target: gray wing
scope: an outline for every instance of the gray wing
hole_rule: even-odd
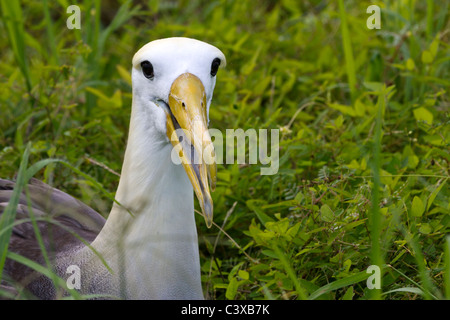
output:
[[[105,220],[100,214],[77,199],[36,179],[32,178],[27,186],[31,200],[28,204],[25,189],[21,194],[16,213],[16,224],[13,228],[8,250],[44,265],[42,251],[37,241],[36,235],[30,220],[30,207],[36,219],[38,228],[50,260],[54,260],[55,256],[71,252],[85,245],[79,238],[89,243],[93,241],[103,227]],[[17,262],[7,259],[3,271],[6,281],[2,281],[3,288],[11,288],[13,283],[26,287],[38,277],[31,269]],[[0,217],[8,204],[16,182],[0,179]]]

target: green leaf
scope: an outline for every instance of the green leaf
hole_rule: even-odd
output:
[[[430,234],[432,231],[432,226],[431,228],[430,224],[426,223],[422,223],[419,229],[419,232],[423,234]]]
[[[423,107],[419,107],[421,108],[414,109],[413,112],[414,116],[417,121],[424,121],[431,125],[433,121],[433,114],[425,108]]]
[[[383,88],[384,83],[378,82],[365,82],[367,81],[363,82],[363,85],[370,90],[374,92],[381,92]]]
[[[235,297],[237,293],[238,286],[238,282],[236,278],[233,277],[229,283],[226,291],[225,295],[228,300],[233,300]]]
[[[342,298],[342,300],[352,300],[354,295],[354,293],[353,286],[351,287],[349,287],[346,291]]]
[[[415,69],[415,64],[413,60],[414,59],[408,58],[406,62],[406,68],[411,71]]]
[[[283,265],[287,274],[288,274],[290,278],[294,284],[299,299],[305,300],[309,298],[308,297],[307,294],[305,290],[301,285],[297,275],[295,271],[286,257],[280,249],[275,244],[274,249],[274,250],[278,256],[279,259]]]
[[[252,199],[247,201],[246,202],[247,207],[253,211],[256,215],[262,224],[264,225],[268,222],[273,222],[274,220],[263,212],[263,211],[260,207],[261,201],[256,199]]]
[[[357,82],[356,79],[356,65],[353,53],[352,45],[351,41],[352,37],[350,34],[347,17],[347,12],[343,0],[338,0],[339,13],[339,17],[341,21],[341,28],[342,43],[344,51],[345,63],[348,83],[352,97],[356,96],[355,95]]]
[[[408,160],[408,168],[414,169],[415,168],[416,168],[419,163],[419,159],[415,154],[411,147],[412,146],[406,145],[403,151],[403,157]]]
[[[325,204],[320,208],[321,218],[322,220],[326,222],[330,222],[334,220],[335,216],[333,211],[331,209],[327,204]]]
[[[359,116],[353,107],[344,105],[337,103],[329,103],[328,105],[332,108],[338,110],[344,114],[349,115],[353,117]]]
[[[437,195],[445,184],[446,184],[447,180],[446,178],[438,187],[436,187],[430,195],[427,201],[427,205],[426,209],[429,210],[431,206]]]
[[[365,218],[363,219],[351,222],[344,226],[344,230],[348,231],[362,224],[366,223],[367,218]]]
[[[302,202],[305,198],[304,194],[300,191],[301,192],[298,192],[294,199],[298,204],[301,204]]]
[[[358,273],[342,279],[337,280],[321,287],[311,294],[309,297],[310,300],[314,300],[318,298],[320,296],[324,294],[338,289],[358,283],[367,279],[370,275],[370,274],[365,271],[362,271]]]
[[[25,36],[27,34],[24,27],[24,20],[22,12],[22,7],[20,1],[15,1],[1,0],[0,3],[3,25],[5,26],[12,50],[17,63],[25,79],[28,91],[31,91],[32,85],[28,62],[25,53]]]
[[[243,270],[239,270],[238,272],[238,276],[243,279],[246,280],[250,279],[249,278],[249,273],[247,271]]]
[[[411,208],[411,212],[412,216],[417,217],[418,217],[422,216],[425,210],[425,209],[424,205],[422,201],[419,197],[415,196],[413,199]]]
[[[121,78],[127,83],[131,86],[132,82],[131,81],[131,75],[129,71],[127,69],[120,65],[117,65],[116,68]]]
[[[37,172],[46,166],[51,163],[59,162],[63,162],[61,160],[57,159],[45,159],[37,162],[30,166],[26,171],[26,181],[27,181],[33,177]]]
[[[424,292],[420,288],[412,287],[403,287],[405,288],[400,288],[388,291],[383,293],[383,295],[391,293],[399,292],[412,293],[417,294],[423,296],[424,296]]]
[[[430,51],[426,50],[425,49],[422,53],[421,59],[424,64],[431,64],[433,60],[433,57]]]
[[[262,250],[261,252],[267,256],[273,258],[278,258],[278,256],[274,251],[270,250]]]
[[[436,56],[438,51],[440,38],[440,34],[438,32],[430,45],[429,50],[430,53],[433,60]]]

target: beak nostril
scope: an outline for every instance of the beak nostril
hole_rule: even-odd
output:
[[[185,102],[183,100],[182,102],[182,107],[185,108],[186,108]]]

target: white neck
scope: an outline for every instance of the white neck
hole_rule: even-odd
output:
[[[113,271],[112,281],[114,285],[99,284],[100,287],[106,287],[106,293],[137,299],[203,299],[201,284],[197,233],[194,215],[193,189],[182,166],[173,164],[171,160],[171,144],[148,123],[145,111],[133,106],[131,117],[129,137],[116,199],[122,205],[114,204],[106,224],[92,245],[104,258]],[[101,274],[106,273],[103,265],[98,259],[96,270],[102,269]],[[93,263],[91,257],[89,263]]]

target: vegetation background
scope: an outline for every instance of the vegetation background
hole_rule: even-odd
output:
[[[212,299],[450,299],[450,224],[449,177],[450,145],[449,91],[450,85],[449,2],[428,0],[368,1],[270,0],[163,1],[81,0],[76,3],[81,8],[81,30],[68,29],[65,22],[71,14],[66,12],[71,0],[16,1],[0,0],[0,177],[12,179],[17,172],[27,145],[31,143],[29,165],[51,158],[61,159],[65,163],[50,163],[37,172],[35,177],[72,194],[107,217],[117,184],[127,138],[131,100],[130,63],[135,51],[149,41],[163,37],[182,36],[197,38],[217,46],[227,55],[228,68],[220,70],[210,115],[212,127],[222,130],[229,128],[280,129],[280,171],[273,176],[260,176],[260,165],[219,165],[218,186],[213,195],[216,226],[207,229],[200,215],[198,221],[203,285],[206,297]],[[368,29],[366,8],[373,3],[381,7],[381,29]],[[369,289],[366,280],[371,274],[366,272],[370,264],[381,267],[381,289]]]

